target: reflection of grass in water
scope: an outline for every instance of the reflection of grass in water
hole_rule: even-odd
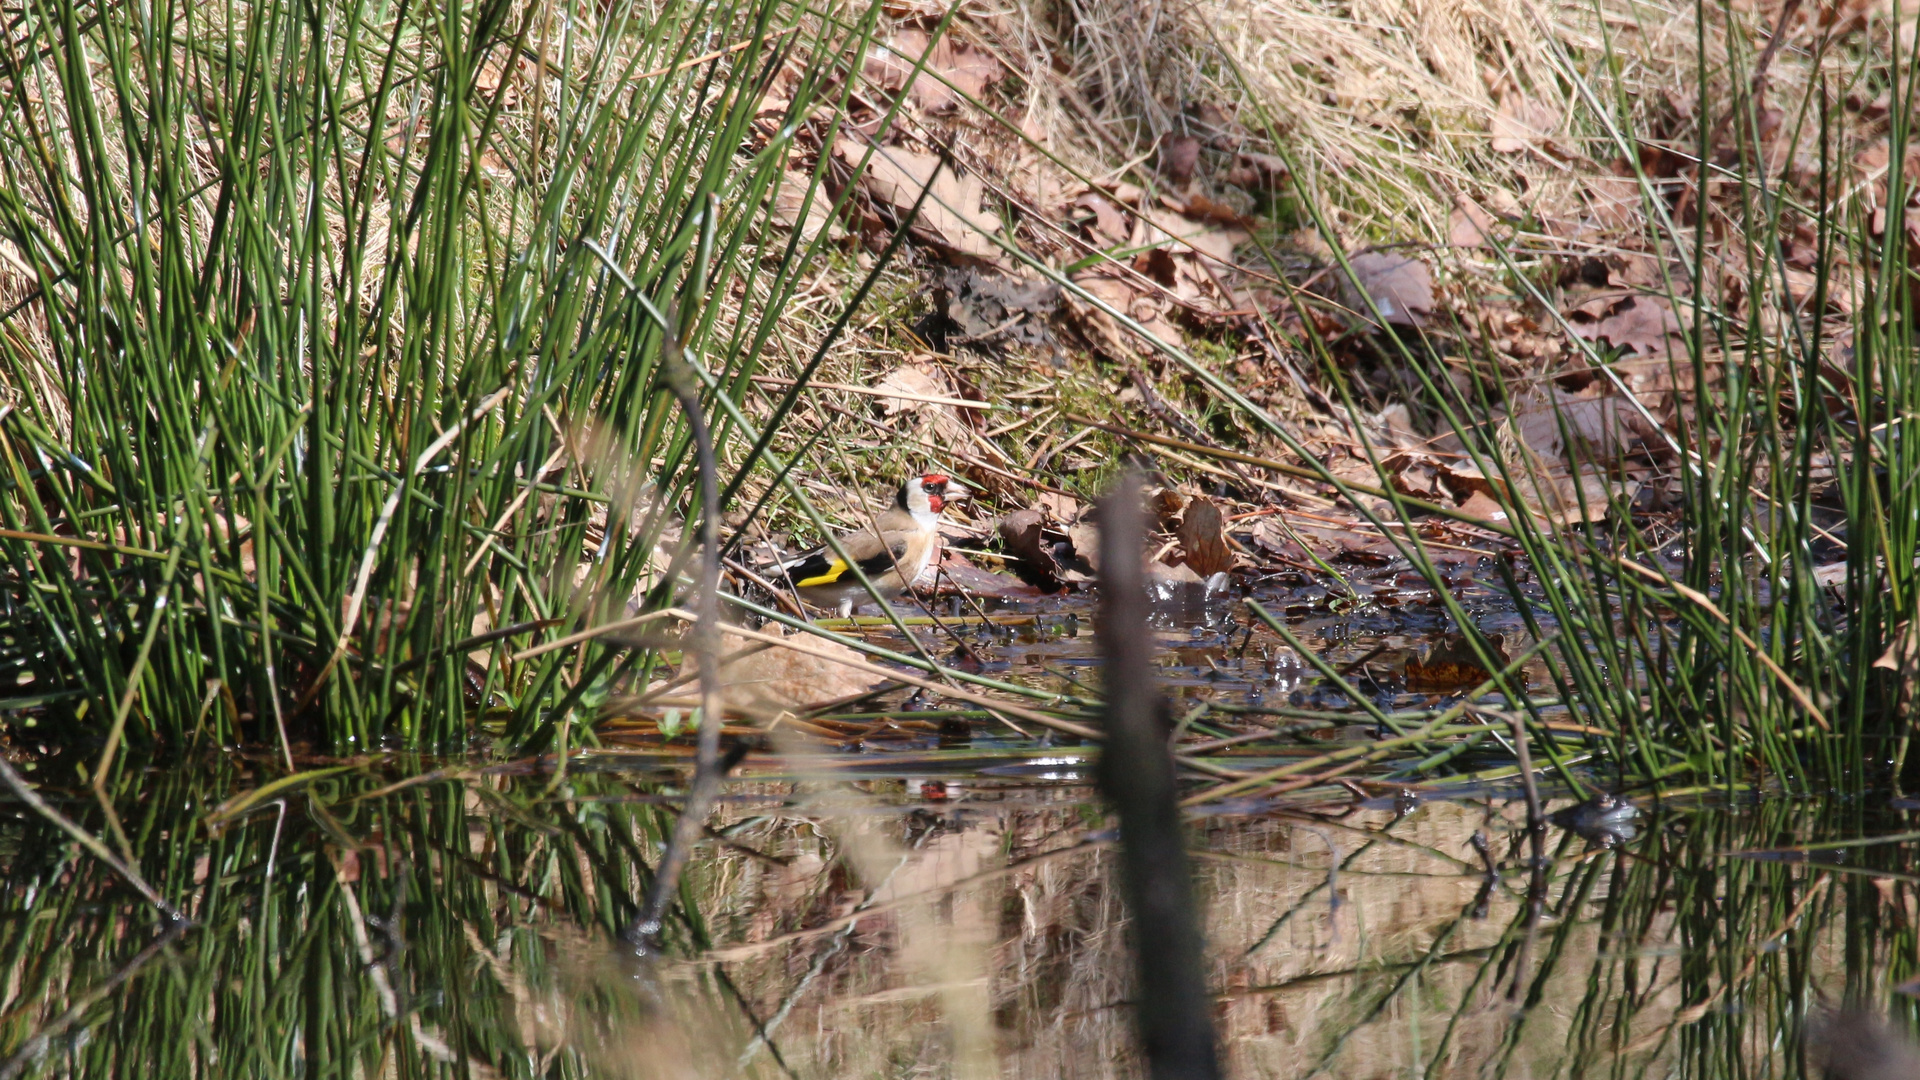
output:
[[[984,917],[990,1000],[1009,1074],[1113,1076],[1127,1021],[1126,925],[1098,853],[1032,859],[1083,837],[1078,791],[1055,789],[1058,809],[1031,806],[1029,789],[976,785],[970,826],[926,815],[874,816],[902,796],[881,782],[853,822],[902,844],[909,860],[890,888],[932,900],[914,922],[888,907],[843,928],[756,949],[750,942],[826,924],[877,883],[800,817],[746,817],[688,880],[686,912],[667,928],[674,956],[730,945],[723,963],[669,961],[640,978],[613,936],[643,893],[667,816],[654,804],[580,801],[632,793],[618,777],[581,774],[545,798],[546,777],[485,776],[428,783],[367,799],[386,779],[357,773],[331,777],[209,833],[199,815],[248,782],[233,771],[165,774],[117,804],[148,879],[198,923],[90,1005],[86,1000],[154,939],[156,916],[126,886],[38,818],[15,819],[0,837],[9,858],[0,909],[0,955],[13,976],[0,1003],[0,1052],[10,1053],[77,1002],[81,1013],[28,1074],[264,1076],[368,1071],[431,1076],[446,1055],[470,1062],[473,1076],[616,1076],[720,1073],[778,1013],[772,1048],[802,1076],[854,1075],[891,1061],[941,1064],[941,975],[904,955],[903,931],[937,938],[962,921]],[[1890,992],[1915,969],[1914,883],[1871,876],[1911,865],[1915,841],[1811,852],[1798,861],[1725,855],[1896,829],[1855,807],[1773,801],[1740,810],[1663,811],[1618,852],[1589,852],[1574,838],[1555,839],[1543,917],[1529,936],[1518,816],[1432,802],[1384,832],[1385,814],[1302,827],[1285,820],[1212,818],[1194,835],[1208,915],[1220,1022],[1237,1070],[1301,1077],[1319,1060],[1333,1077],[1416,1066],[1430,1076],[1797,1075],[1803,1021],[1820,1002],[1865,1004],[1910,1021],[1911,1001]],[[1506,865],[1484,920],[1472,917],[1480,882],[1465,836],[1485,825]],[[1026,867],[948,889],[978,870],[1010,856]],[[1337,909],[1327,904],[1329,842],[1340,858]],[[62,809],[98,829],[98,806],[74,799]],[[779,1075],[774,1053],[758,1052],[755,1075]],[[1001,790],[1029,804],[994,812]],[[754,787],[778,800],[794,789],[784,783]]]

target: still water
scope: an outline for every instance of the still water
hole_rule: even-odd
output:
[[[574,759],[566,776],[523,764],[384,762],[316,776],[245,805],[231,801],[274,773],[240,763],[156,774],[114,808],[146,878],[194,922],[176,932],[114,873],[37,816],[13,812],[0,832],[0,946],[6,961],[0,1030],[11,1076],[823,1077],[1120,1077],[1140,1074],[1130,1043],[1128,931],[1103,812],[1070,754],[1013,777],[910,769],[876,777],[799,756],[756,758],[729,787],[706,847],[696,856],[663,961],[636,963],[616,939],[658,855],[675,781],[661,761],[597,753]],[[1817,1077],[1807,1021],[1827,1007],[1855,1005],[1911,1023],[1917,989],[1914,809],[1886,796],[1839,804],[1711,797],[1646,806],[1631,828],[1588,836],[1554,827],[1537,910],[1529,900],[1524,803],[1496,791],[1468,799],[1392,799],[1193,819],[1191,845],[1206,917],[1216,1021],[1233,1077]],[[60,802],[77,820],[110,833],[100,804],[75,796]]]
[[[1111,822],[1091,782],[1092,749],[1068,739],[1018,739],[980,715],[911,714],[899,693],[859,719],[818,720],[808,737],[771,738],[731,775],[656,959],[638,960],[617,936],[646,892],[687,779],[688,751],[645,725],[604,728],[601,747],[554,759],[305,758],[290,778],[272,754],[131,772],[103,802],[59,755],[21,766],[51,805],[117,852],[190,922],[173,923],[113,868],[24,804],[0,802],[0,1077],[1130,1077],[1142,1074],[1132,1043],[1130,925],[1118,892]],[[1633,797],[1634,811],[1602,816],[1550,791],[1544,863],[1533,864],[1525,804],[1515,787],[1383,784],[1391,765],[1350,786],[1328,783],[1275,800],[1230,799],[1194,809],[1188,837],[1205,918],[1216,1026],[1229,1076],[1281,1078],[1816,1078],[1830,1061],[1844,1080],[1920,1079],[1920,1059],[1899,1033],[1920,1020],[1920,803],[1888,795],[1800,802],[1743,791]],[[1274,708],[1352,709],[1271,635],[1204,598],[1164,612],[1157,631],[1174,712],[1221,735],[1274,722]],[[1410,661],[1443,645],[1446,621],[1401,590],[1389,565],[1340,598],[1309,586],[1268,599],[1384,710],[1427,707],[1442,699],[1407,677]],[[1088,611],[1067,604],[1030,619],[947,618],[1001,679],[1072,693],[1096,674]],[[1220,748],[1240,768],[1326,749],[1268,738]],[[1372,739],[1366,724],[1343,724],[1294,739]],[[1486,630],[1518,630],[1510,610],[1485,603]],[[1469,563],[1455,584],[1478,605]]]

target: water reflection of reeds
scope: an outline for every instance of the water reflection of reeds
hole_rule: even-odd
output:
[[[135,891],[38,817],[15,816],[1,833],[0,955],[6,959],[0,1045],[26,1076],[721,1076],[957,1075],[1132,1076],[1129,932],[1089,789],[981,780],[938,802],[910,794],[898,778],[735,784],[683,888],[691,902],[666,930],[671,961],[638,968],[614,937],[646,890],[668,813],[633,796],[664,793],[611,774],[491,774],[477,767],[393,791],[364,771],[323,777],[213,829],[206,813],[254,782],[230,769],[158,774],[115,809],[147,879],[194,922],[154,948],[163,920]],[[1608,851],[1555,831],[1544,913],[1529,935],[1521,806],[1427,802],[1397,822],[1389,809],[1322,817],[1210,817],[1193,825],[1196,877],[1207,915],[1215,1015],[1231,1075],[1288,1077],[1813,1076],[1806,1021],[1826,1006],[1857,1005],[1912,1023],[1912,1000],[1894,989],[1916,975],[1914,841],[1806,849],[1812,843],[1903,831],[1895,814],[1782,800],[1737,807],[1655,810],[1636,837]],[[1469,840],[1484,831],[1503,870],[1478,918],[1484,874]],[[100,805],[74,797],[58,805],[85,826],[109,834]]]

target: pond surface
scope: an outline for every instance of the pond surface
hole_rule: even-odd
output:
[[[0,822],[0,1077],[1129,1077],[1143,1074],[1131,1033],[1133,978],[1111,821],[1090,779],[1095,749],[1067,737],[1017,738],[979,713],[915,713],[901,694],[755,745],[727,782],[656,959],[638,960],[618,936],[646,891],[686,783],[690,749],[643,724],[608,730],[603,746],[556,759],[306,758],[291,779],[271,754],[132,773],[105,803],[57,756],[23,766],[53,807],[117,852],[192,924],[172,923],[116,870],[32,808],[10,801]],[[1215,1021],[1229,1076],[1291,1078],[1808,1077],[1846,1047],[1881,1055],[1881,1072],[1836,1059],[1837,1075],[1864,1080],[1920,1077],[1920,1056],[1892,1030],[1920,1019],[1920,803],[1888,796],[1810,802],[1706,791],[1603,818],[1550,791],[1546,864],[1532,869],[1525,800],[1495,769],[1477,779],[1398,788],[1381,768],[1348,787],[1327,781],[1277,798],[1223,798],[1190,809],[1190,851],[1205,917]],[[1288,710],[1352,707],[1270,631],[1202,595],[1171,598],[1158,623],[1164,677],[1189,740],[1231,738]],[[1443,648],[1449,624],[1426,603],[1381,603],[1399,570],[1338,601],[1278,582],[1260,594],[1384,710],[1435,708],[1446,696],[1410,687],[1408,662]],[[971,611],[948,620],[998,678],[1071,693],[1097,675],[1089,608],[1072,599],[1022,614]],[[1235,768],[1254,768],[1380,734],[1356,711],[1348,723],[1229,747]],[[1514,632],[1521,620],[1488,600],[1485,629]],[[925,646],[953,648],[952,637],[918,625]],[[859,631],[897,649],[905,644],[891,628]]]
[[[801,757],[767,758],[728,786],[707,845],[694,860],[663,961],[640,965],[616,939],[657,858],[674,787],[653,762],[599,752],[578,757],[564,777],[522,764],[383,762],[297,782],[247,806],[230,801],[275,773],[238,764],[148,776],[144,795],[115,805],[144,876],[195,923],[176,932],[113,872],[36,815],[13,813],[1,832],[0,940],[8,970],[0,1028],[13,1076],[1132,1076],[1127,932],[1103,810],[1070,754],[1017,776],[908,768],[880,777]],[[1853,1004],[1912,1017],[1917,975],[1913,805],[1755,800],[1652,805],[1609,846],[1554,828],[1537,912],[1529,900],[1524,803],[1498,795],[1471,800],[1417,799],[1195,818],[1191,834],[1220,1039],[1234,1077],[1803,1076],[1811,1058],[1805,1023],[1821,1006]],[[110,832],[98,805],[77,797],[60,802],[78,820]]]

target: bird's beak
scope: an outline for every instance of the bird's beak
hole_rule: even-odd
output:
[[[956,481],[949,479],[943,498],[947,503],[965,501],[971,494],[967,488]]]

